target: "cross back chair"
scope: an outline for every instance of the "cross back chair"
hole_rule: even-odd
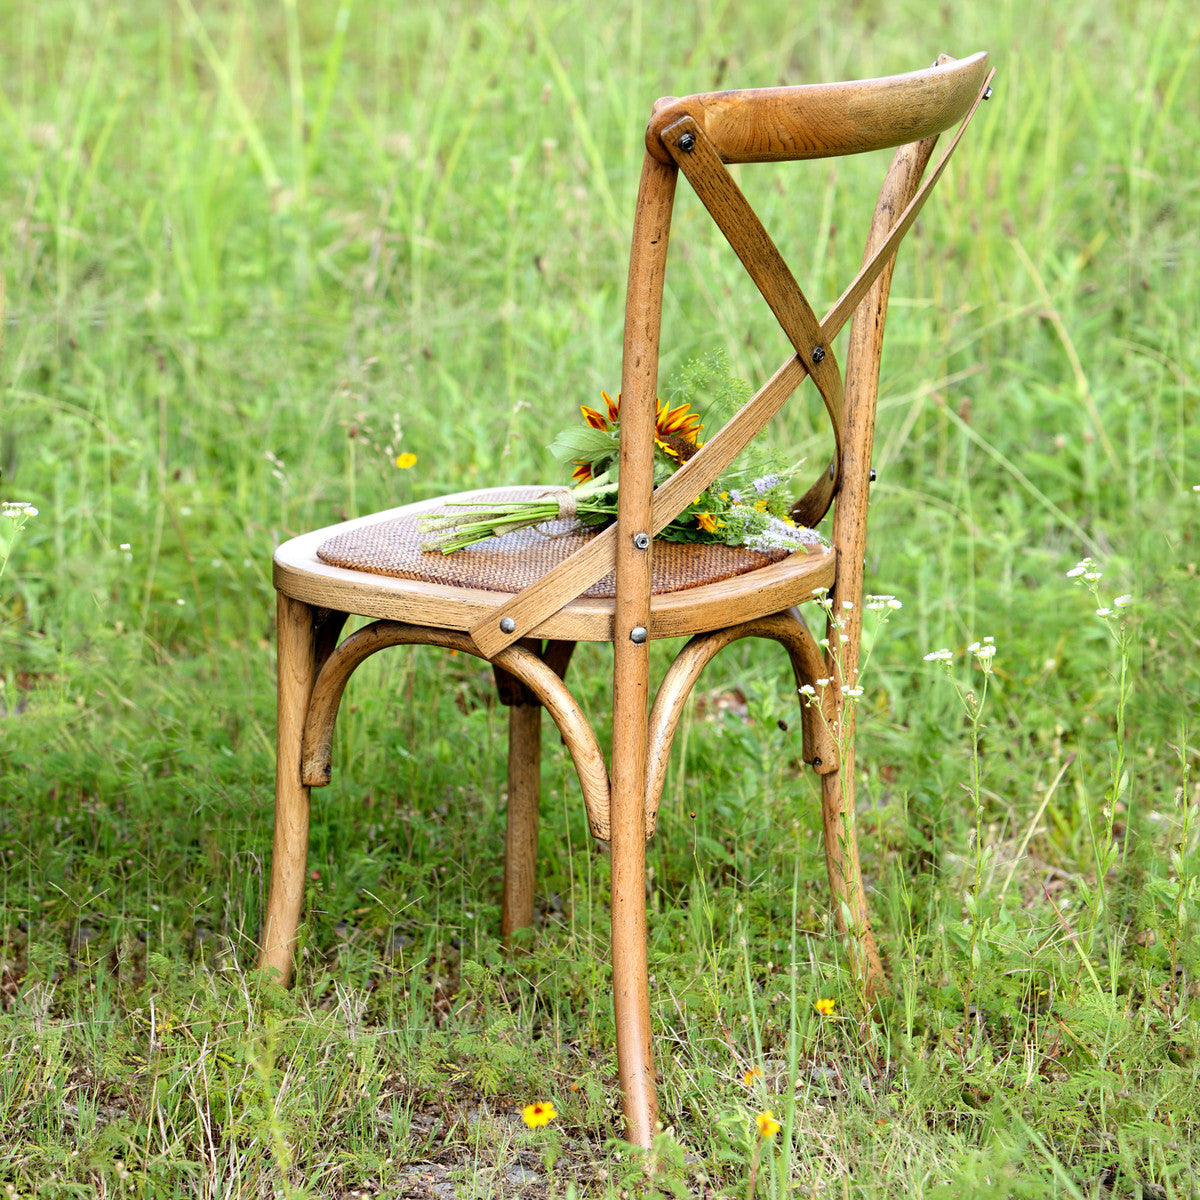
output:
[[[883,981],[859,867],[853,808],[853,707],[842,694],[857,679],[868,489],[881,347],[894,256],[980,101],[990,93],[986,53],[904,75],[857,82],[712,93],[658,101],[648,126],[629,271],[621,391],[618,514],[601,533],[511,534],[447,556],[421,552],[419,522],[453,500],[536,497],[544,488],[494,489],[410,505],[307,534],[280,546],[273,567],[278,599],[278,726],[275,834],[261,964],[287,982],[292,968],[306,872],[310,788],[329,783],[333,723],[352,670],[376,651],[396,644],[440,645],[492,663],[501,700],[509,706],[509,762],[502,935],[532,923],[539,798],[541,709],[548,708],[577,768],[592,834],[611,843],[612,972],[619,1076],[629,1141],[648,1147],[657,1118],[647,977],[645,842],[653,834],[674,731],[700,672],[721,648],[747,635],[776,640],[789,654],[798,687],[813,688],[816,701],[802,708],[803,759],[821,776],[824,844],[835,915],[868,994]],[[663,288],[674,193],[680,172],[687,178],[777,318],[794,352],[725,426],[657,490],[652,482]],[[834,504],[830,546],[788,555],[654,541],[655,536],[727,467],[806,378],[812,378],[828,412],[835,444],[831,462],[793,510],[798,522],[814,527]],[[831,157],[897,146],[870,227],[862,268],[824,318],[818,319],[726,164]],[[563,678],[576,641],[613,643],[612,769]],[[690,635],[650,702],[649,641]],[[826,621],[838,623],[822,650],[795,607],[815,595],[825,598]],[[922,183],[938,134],[962,121],[955,138]],[[844,381],[831,343],[852,315]],[[350,613],[375,620],[343,639],[341,630]]]

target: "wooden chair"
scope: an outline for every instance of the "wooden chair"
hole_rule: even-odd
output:
[[[905,75],[859,82],[714,93],[658,101],[648,127],[629,271],[621,394],[620,490],[617,522],[599,534],[555,537],[513,534],[449,556],[420,552],[419,517],[441,510],[441,501],[411,505],[300,536],[279,548],[273,566],[278,599],[278,752],[274,854],[261,962],[285,981],[290,977],[305,880],[310,788],[329,783],[332,727],[346,681],[360,662],[385,646],[416,643],[450,648],[490,661],[509,712],[509,777],[502,934],[532,923],[539,794],[541,708],[548,708],[573,758],[594,836],[611,841],[613,987],[620,1081],[629,1140],[647,1147],[657,1123],[646,958],[645,841],[653,832],[674,730],[701,670],[723,646],[746,636],[774,639],[788,651],[797,683],[815,688],[819,700],[803,709],[803,755],[822,777],[825,852],[838,927],[849,936],[854,965],[870,994],[882,979],[859,867],[853,811],[853,709],[841,694],[857,677],[868,490],[881,344],[894,254],[989,85],[987,55],[978,54]],[[682,171],[764,296],[795,351],[722,430],[656,491],[652,479],[662,295],[674,191]],[[830,548],[772,559],[741,548],[682,546],[652,539],[735,458],[807,376],[820,391],[834,431],[833,459],[796,507],[797,520],[816,526],[836,499]],[[837,156],[897,146],[869,231],[862,269],[820,321],[724,164]],[[593,732],[563,680],[574,643],[581,640],[613,642],[613,755],[610,775]],[[794,607],[818,591],[848,637],[828,639],[841,654],[821,649]],[[648,642],[690,634],[650,704]],[[955,140],[921,184],[938,134],[961,120]],[[831,344],[853,314],[844,385]],[[341,640],[349,613],[376,620]],[[500,490],[500,495],[533,496],[544,488]]]

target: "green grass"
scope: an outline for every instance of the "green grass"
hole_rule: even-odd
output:
[[[763,1151],[756,1196],[1193,1196],[1200,1165],[1196,707],[1200,693],[1197,456],[1200,32],[1187,4],[1091,4],[1069,14],[1021,0],[951,12],[905,1],[827,12],[774,3],[674,6],[305,4],[89,4],[0,5],[6,68],[0,96],[0,253],[5,286],[0,496],[37,505],[0,578],[0,1179],[17,1196],[745,1195],[756,1111],[772,1108],[785,1128]],[[265,989],[252,972],[269,868],[274,718],[270,552],[286,536],[351,515],[474,484],[555,477],[546,435],[619,380],[625,261],[646,114],[658,94],[891,73],[980,48],[992,51],[997,85],[900,256],[884,365],[867,586],[905,601],[876,644],[860,713],[859,790],[864,868],[893,987],[874,1025],[862,1013],[827,911],[817,788],[799,764],[798,715],[779,653],[739,645],[712,664],[680,736],[649,861],[652,995],[665,1130],[648,1165],[620,1144],[607,964],[607,859],[592,846],[568,758],[547,737],[537,928],[520,958],[498,945],[505,717],[483,664],[415,649],[393,649],[358,672],[338,726],[333,786],[314,795],[308,914],[295,989]],[[742,170],[741,179],[820,312],[853,274],[885,158]],[[750,379],[782,359],[782,337],[682,186],[666,305],[666,373],[715,345]],[[973,761],[971,720],[926,651],[952,647],[959,686],[980,688],[964,647],[986,634],[999,646]],[[772,426],[774,445],[819,462],[828,451],[819,402],[806,392]],[[1085,554],[1102,564],[1101,599],[1133,592],[1119,641],[1064,573]],[[607,652],[581,646],[571,677],[605,736]],[[526,1131],[518,1107],[551,1098],[561,1115],[546,1131]]]

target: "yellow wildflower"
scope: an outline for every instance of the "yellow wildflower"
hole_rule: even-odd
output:
[[[746,1087],[751,1087],[757,1079],[763,1078],[763,1073],[761,1069],[756,1066],[746,1070],[743,1076],[743,1082]]]
[[[774,1137],[781,1130],[781,1125],[770,1109],[756,1115],[755,1120],[760,1138],[767,1139]]]
[[[417,454],[410,452],[404,452],[395,457],[395,464],[397,468],[404,470],[412,468],[417,463]]]
[[[528,1127],[535,1128],[546,1125],[558,1115],[552,1103],[547,1101],[539,1101],[522,1108],[522,1119]]]
[[[704,532],[711,533],[715,533],[718,527],[722,526],[724,523],[715,519],[712,514],[705,512],[700,512],[696,514],[696,520],[698,525]]]
[[[830,998],[821,998],[816,1001],[815,1006],[816,1011],[823,1017],[832,1017],[835,1013],[836,1006],[834,1000]]]

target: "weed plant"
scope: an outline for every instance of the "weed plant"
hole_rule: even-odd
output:
[[[745,1196],[792,1196],[1194,1196],[1200,1169],[1197,700],[1198,312],[1200,33],[1187,3],[983,6],[642,5],[282,3],[0,3],[0,260],[4,297],[0,498],[20,502],[25,527],[0,519],[0,1181],[9,1196]],[[268,873],[273,775],[272,547],[295,532],[472,484],[559,478],[543,440],[619,380],[625,261],[646,115],[658,94],[894,73],[980,47],[993,52],[997,85],[900,257],[883,371],[867,586],[902,599],[859,682],[857,781],[865,878],[892,987],[874,1015],[862,1010],[828,909],[816,781],[800,764],[799,710],[773,646],[734,646],[708,670],[679,739],[649,860],[652,993],[664,1128],[648,1160],[620,1144],[607,964],[608,861],[592,844],[563,750],[546,751],[537,926],[514,958],[497,941],[506,722],[485,667],[431,650],[393,649],[358,672],[339,720],[333,786],[314,794],[307,911],[295,988],[267,987],[252,972]],[[885,156],[742,170],[744,184],[820,312],[853,274]],[[752,380],[783,358],[781,335],[683,187],[666,302],[666,372],[715,347]],[[824,415],[807,392],[774,422],[776,446],[824,462]],[[603,734],[609,660],[603,647],[580,647],[571,679]],[[1066,577],[1084,556],[1101,576],[1091,597]],[[552,1123],[528,1129],[522,1108],[552,1102]],[[923,655],[947,648],[949,681]]]

